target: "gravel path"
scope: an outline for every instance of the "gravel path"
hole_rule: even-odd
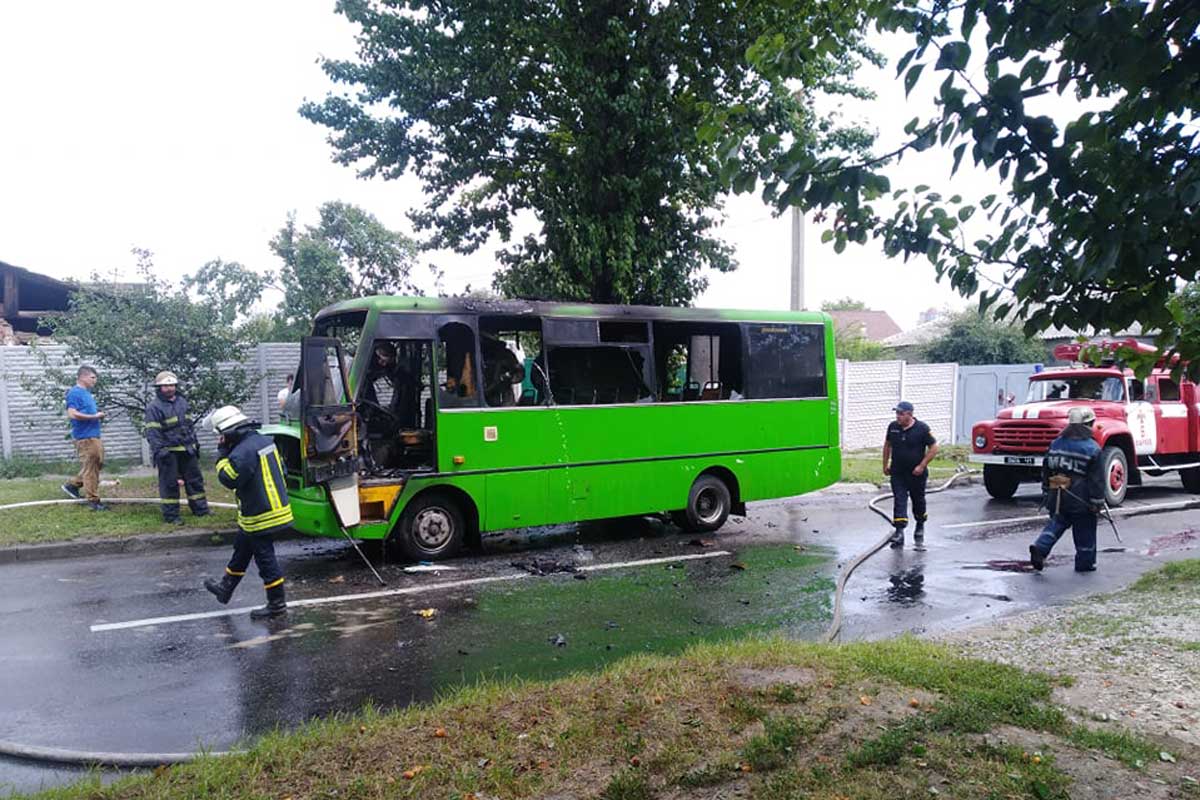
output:
[[[989,625],[942,636],[938,639],[965,655],[1073,677],[1073,686],[1057,689],[1056,700],[1075,710],[1092,726],[1129,728],[1145,734],[1167,737],[1200,748],[1200,584],[1180,587],[1142,591],[1127,590],[1113,595],[1091,597],[1069,606],[1038,609]]]

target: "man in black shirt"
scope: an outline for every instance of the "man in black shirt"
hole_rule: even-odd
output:
[[[888,425],[882,455],[884,475],[889,475],[894,501],[893,522],[895,529],[891,541],[892,547],[903,547],[904,533],[908,520],[907,513],[908,499],[911,494],[914,515],[917,521],[914,532],[914,541],[919,545],[924,539],[924,524],[927,519],[925,494],[928,475],[927,466],[938,451],[938,445],[927,424],[915,419],[913,403],[901,400],[894,408],[896,420]]]

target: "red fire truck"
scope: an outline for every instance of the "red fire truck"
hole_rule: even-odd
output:
[[[1068,412],[1072,407],[1089,406],[1095,413],[1094,437],[1102,448],[1106,497],[1110,507],[1122,504],[1129,485],[1140,485],[1143,475],[1157,476],[1176,470],[1188,492],[1200,493],[1200,392],[1192,381],[1174,379],[1162,360],[1144,381],[1115,361],[1117,348],[1129,348],[1145,353],[1155,350],[1133,339],[1062,345],[1054,349],[1056,359],[1073,362],[1070,367],[1050,368],[1031,376],[1024,404],[1001,410],[995,419],[973,425],[971,461],[983,464],[984,485],[991,496],[1000,499],[1012,498],[1021,483],[1039,481],[1043,455],[1066,425]],[[1102,353],[1099,364],[1080,363],[1080,355],[1086,346],[1088,353]]]

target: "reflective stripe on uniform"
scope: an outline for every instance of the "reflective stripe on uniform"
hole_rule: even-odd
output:
[[[163,426],[159,422],[155,422],[147,421],[144,425],[145,428],[150,428],[159,429]]]
[[[278,489],[273,478],[267,456],[274,451],[273,445],[268,453],[260,452],[259,454],[264,488],[266,492],[269,504],[272,511],[278,510],[284,507],[279,494]]]
[[[191,500],[206,499],[206,494],[202,492],[200,493],[187,495],[187,500]]]
[[[274,588],[283,584],[285,579],[281,577],[269,583],[264,583],[264,588],[269,589]]]
[[[170,426],[176,424],[179,420],[179,416],[173,416],[167,418],[163,420],[163,426]]]
[[[186,447],[182,445],[178,445],[176,446],[167,446],[166,450],[174,452],[186,452]]]
[[[228,566],[225,570],[228,575],[235,577],[243,577],[246,573],[243,571],[239,572],[231,570]]]
[[[237,480],[238,474],[228,458],[223,458],[217,461],[216,468],[218,472],[224,472],[230,479]]]
[[[241,529],[249,533],[280,526],[292,522],[294,518],[290,505],[277,510],[253,516],[244,516],[239,513],[238,518],[238,524]]]

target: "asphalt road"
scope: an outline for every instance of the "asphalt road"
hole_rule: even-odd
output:
[[[886,525],[864,507],[869,495],[826,494],[752,505],[749,518],[732,520],[721,533],[700,542],[656,521],[632,520],[498,537],[481,553],[452,562],[441,572],[406,573],[401,565],[384,564],[385,594],[345,544],[299,540],[279,544],[293,606],[284,620],[252,622],[244,611],[263,600],[253,569],[226,610],[201,588],[201,579],[219,574],[228,555],[226,547],[198,547],[165,552],[6,564],[0,573],[0,738],[44,747],[131,752],[224,749],[268,731],[371,702],[386,708],[428,699],[441,688],[485,674],[548,674],[586,647],[616,655],[630,648],[652,649],[716,626],[740,624],[762,598],[748,598],[744,585],[725,591],[731,565],[766,547],[820,556],[807,579],[830,581],[840,565],[887,533]],[[1125,543],[1119,545],[1106,523],[1100,529],[1101,554],[1097,573],[1075,574],[1069,536],[1062,541],[1042,574],[1027,571],[1027,546],[1041,525],[1032,488],[1010,502],[991,501],[978,485],[933,495],[925,551],[885,549],[857,571],[848,586],[842,640],[886,637],[908,631],[918,634],[977,624],[1000,615],[1119,588],[1166,560],[1196,556],[1200,538],[1177,478],[1163,478],[1132,492],[1117,523]],[[620,618],[595,622],[626,637],[605,645],[601,630],[556,649],[554,630],[570,624],[570,613],[553,604],[578,578],[570,573],[535,576],[512,565],[533,560],[585,568],[590,584],[622,587]],[[683,581],[697,590],[691,628],[655,638],[657,601],[651,585],[668,571],[677,595]],[[82,771],[0,758],[0,795],[75,780]],[[536,659],[511,650],[480,602],[490,609],[527,603]],[[767,589],[774,610],[790,598],[785,586]],[[817,637],[824,623],[793,628],[794,635]],[[598,605],[595,614],[617,616],[610,606]],[[732,607],[727,616],[714,603]]]

